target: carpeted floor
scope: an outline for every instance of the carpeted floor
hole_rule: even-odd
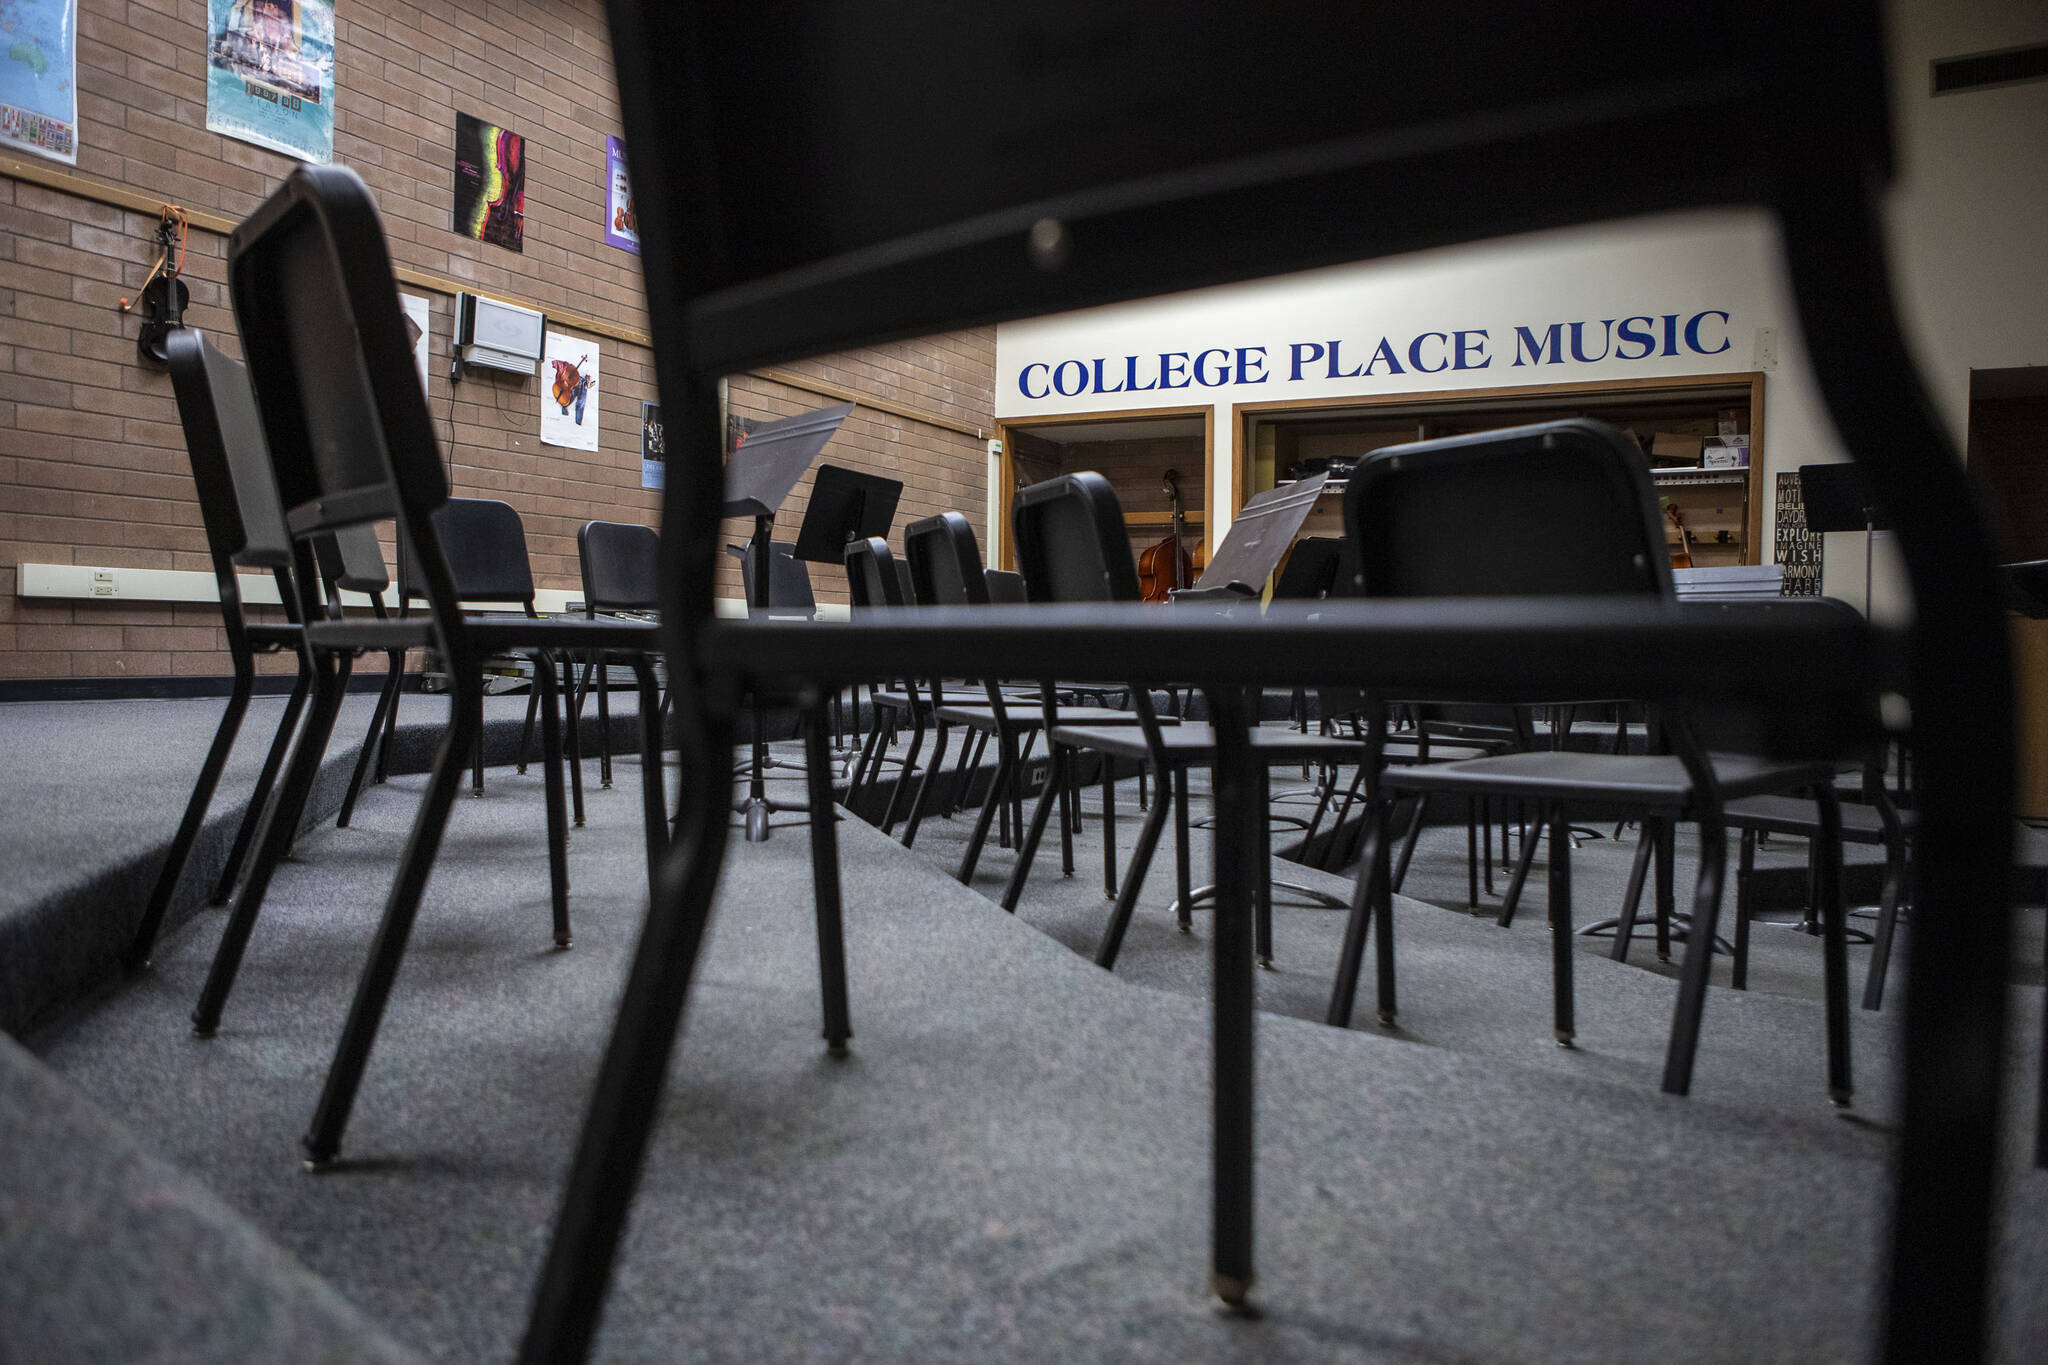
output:
[[[843,822],[855,1054],[835,1065],[821,1051],[806,842],[793,828],[758,846],[736,841],[600,1347],[604,1359],[1222,1360],[1845,1359],[1866,1353],[1883,1242],[1888,1046],[1883,1020],[1858,1014],[1859,1109],[1841,1117],[1821,1102],[1818,1007],[1794,988],[1813,941],[1758,931],[1775,989],[1713,993],[1694,1096],[1659,1096],[1654,1078],[1671,1007],[1668,977],[1580,954],[1580,1050],[1551,1047],[1540,893],[1511,931],[1420,901],[1402,902],[1402,1032],[1320,1025],[1340,911],[1280,908],[1277,970],[1260,979],[1260,1322],[1219,1317],[1202,1294],[1207,1231],[1206,915],[1180,937],[1150,889],[1114,977],[1062,945],[1091,945],[1107,906],[1084,840],[1080,875],[1066,882],[1050,843],[1017,918],[946,876],[961,820],[930,823],[909,853],[855,821]],[[337,1171],[303,1175],[296,1151],[419,788],[400,778],[365,801],[355,830],[310,832],[274,888],[219,1038],[195,1041],[184,1024],[221,920],[208,910],[166,941],[153,972],[33,1040],[49,1066],[166,1160],[203,1183],[395,1336],[433,1359],[504,1359],[511,1353],[644,900],[635,774],[628,765],[571,841],[575,950],[549,946],[539,778],[494,774],[485,799],[461,801]],[[2024,1168],[2013,1116],[1998,1330],[2001,1359],[2025,1360],[2048,1334],[2048,1176]],[[2038,1039],[2039,990],[2014,992],[2022,1039]],[[1602,852],[1589,845],[1579,885],[1590,918]],[[984,877],[997,890],[1009,856],[991,850]],[[10,1265],[19,1292],[34,1292],[38,1267]],[[2013,1082],[2032,1078],[2032,1052],[2012,1058]]]

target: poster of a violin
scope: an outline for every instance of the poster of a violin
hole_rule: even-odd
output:
[[[546,444],[594,452],[599,448],[598,424],[599,350],[598,343],[550,331],[545,336],[541,380],[541,441]]]

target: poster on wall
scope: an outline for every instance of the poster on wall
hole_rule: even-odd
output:
[[[332,0],[209,0],[207,31],[207,129],[314,163],[330,163],[333,155],[334,51],[334,13]]]
[[[524,157],[522,136],[466,114],[457,113],[455,147],[454,231],[470,238],[523,252]]]
[[[627,176],[626,160],[622,141],[618,137],[607,136],[607,179],[605,241],[612,246],[638,254],[640,249],[634,204]]]
[[[642,437],[641,484],[643,488],[662,489],[665,484],[665,446],[660,407],[657,403],[642,400]]]
[[[424,297],[401,293],[399,297],[413,347],[413,353],[423,392],[430,392],[429,380],[431,308],[429,300]]]
[[[1808,528],[1804,508],[1802,483],[1798,471],[1787,471],[1776,474],[1774,561],[1784,569],[1782,596],[1821,596],[1822,536]]]
[[[0,59],[0,148],[27,151],[69,164],[77,164],[76,0],[0,0],[0,45],[5,45],[4,59]]]
[[[597,343],[549,331],[544,342],[542,409],[540,434],[542,443],[593,452],[599,448],[598,425],[599,348]]]

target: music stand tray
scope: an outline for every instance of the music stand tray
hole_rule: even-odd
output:
[[[852,540],[887,536],[904,484],[900,481],[827,463],[819,466],[807,510],[795,543],[794,554],[797,559],[819,563],[844,564],[845,546]]]
[[[720,514],[724,516],[773,517],[778,508],[855,406],[847,403],[800,414],[764,425],[747,434],[726,465],[726,494]]]
[[[1889,522],[1880,517],[1872,501],[1867,480],[1851,461],[1802,465],[1799,470],[1807,528],[1815,532],[1856,532],[1891,528]]]

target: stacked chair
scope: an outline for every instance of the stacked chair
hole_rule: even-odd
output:
[[[611,0],[614,53],[640,219],[655,361],[671,443],[663,527],[662,619],[684,769],[678,816],[573,1164],[520,1359],[562,1363],[589,1353],[730,837],[726,775],[740,698],[753,687],[818,705],[834,686],[874,676],[1043,677],[1054,650],[1137,685],[1193,682],[1205,695],[1217,748],[1211,1286],[1227,1304],[1245,1305],[1254,1279],[1252,917],[1260,819],[1246,688],[1325,680],[1444,700],[1622,696],[1728,710],[1777,758],[1831,763],[1862,748],[1875,653],[1865,628],[1636,595],[1605,598],[1398,599],[1202,614],[1105,604],[871,610],[859,623],[721,622],[713,611],[722,472],[718,376],[854,345],[1508,233],[1665,209],[1763,203],[1781,223],[1799,317],[1829,409],[1898,525],[1917,605],[1910,669],[1920,802],[1901,1134],[1881,1339],[1886,1359],[1973,1358],[1983,1353],[2008,912],[2010,701],[1992,554],[1952,452],[1914,374],[1888,301],[1876,197],[1888,170],[1882,51],[1871,5],[1798,9],[1751,0],[1679,10],[1616,6],[1571,13],[1454,5],[1411,11],[1184,6],[1166,26],[1112,2],[994,16],[965,6],[865,10],[857,20],[793,25],[773,9]],[[430,521],[446,493],[373,211],[347,171],[303,166],[233,237],[230,272],[288,524],[299,539],[392,516],[419,550],[433,605],[423,621],[306,624],[314,655],[433,642],[455,663],[496,642],[459,615]],[[380,1010],[469,740],[458,708],[343,1048]],[[848,1038],[836,892],[820,882],[819,918],[828,1046]],[[549,635],[550,646],[609,649],[618,638],[574,622]],[[1215,102],[1221,84],[1288,87],[1284,103]],[[813,801],[826,763],[822,725],[811,732]],[[815,819],[813,852],[833,853],[831,820]],[[770,69],[721,54],[776,50]],[[1037,79],[990,83],[989,70],[1031,70]],[[321,1125],[309,1154],[332,1157]]]

